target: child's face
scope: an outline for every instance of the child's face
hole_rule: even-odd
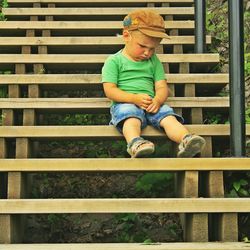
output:
[[[123,33],[123,37],[125,42],[125,47],[126,53],[132,60],[137,61],[147,60],[154,54],[155,50],[155,49],[159,44],[161,42],[161,38],[155,38],[145,35],[139,31],[135,31],[129,32],[125,30]]]

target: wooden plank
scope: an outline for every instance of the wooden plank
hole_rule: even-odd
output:
[[[120,21],[8,21],[6,22],[0,22],[0,29],[7,29],[5,30],[14,29],[48,29],[55,30],[53,29],[63,30],[67,29],[84,30],[91,30],[95,29],[110,30],[110,29],[115,30],[121,30],[122,28],[122,22]],[[167,27],[167,29],[194,29],[194,21],[165,21],[165,27]]]
[[[12,240],[12,234],[11,227],[12,223],[11,216],[9,215],[0,215],[1,232],[0,235],[0,244],[4,244],[2,243],[9,244]],[[6,248],[2,248],[4,247],[0,245],[0,249],[4,249]]]
[[[224,214],[219,214],[219,217],[217,222],[219,227],[218,230],[218,237],[219,241],[229,241],[233,242],[233,241],[237,242],[238,240],[238,233],[239,235],[238,226],[238,214],[236,213],[222,213]]]
[[[118,250],[116,249],[125,250],[246,250],[250,249],[250,245],[242,242],[220,242],[192,243],[188,242],[180,243],[174,243],[168,242],[170,243],[154,243],[150,244],[136,243],[102,243],[104,244],[96,243],[89,243],[83,244],[79,243],[63,244],[64,243],[56,244],[20,244],[0,245],[0,250]]]
[[[91,84],[100,84],[101,80],[101,74],[22,74],[6,75],[2,74],[0,77],[0,84],[22,84],[26,85],[31,84]],[[166,76],[168,83],[180,84],[189,83],[194,83],[205,84],[209,83],[218,84],[225,84],[229,82],[229,74],[189,74],[166,74]]]
[[[18,39],[15,37],[0,37],[0,45],[11,46],[18,45],[52,45],[56,46],[63,45],[85,45],[89,46],[116,45],[120,45],[124,44],[122,37],[119,36],[115,37],[109,36],[105,37],[99,36],[100,37],[94,36],[96,37],[18,37]],[[161,43],[162,45],[173,44],[194,44],[195,40],[194,36],[170,36],[170,39],[163,39]],[[206,36],[207,43],[211,43],[211,36]]]
[[[4,126],[0,127],[0,137],[5,138],[41,138],[39,139],[46,138],[72,138],[70,139],[79,138],[94,139],[103,138],[124,138],[113,126],[98,125],[96,126]],[[215,125],[185,125],[190,132],[204,136],[230,136],[230,129],[228,124],[219,125],[217,124]],[[157,137],[161,136],[165,136],[165,133],[158,130],[150,126],[149,126],[142,131],[142,136]],[[246,135],[250,135],[250,125],[246,125]]]
[[[36,214],[59,213],[152,213],[150,212],[159,213],[216,213],[220,212],[227,213],[235,212],[242,213],[250,213],[250,198],[171,198],[153,198],[145,199],[147,198],[133,199],[129,198],[123,199],[110,199],[20,199],[0,200],[0,214]]]
[[[34,109],[30,109],[28,108],[24,110],[23,113],[23,125],[26,126],[34,126],[36,123],[36,116],[35,111]]]
[[[241,242],[216,242],[196,243],[198,242],[192,243],[188,242],[180,243],[174,243],[168,242],[170,243],[154,243],[150,244],[136,243],[102,243],[104,244],[96,243],[88,243],[84,244],[78,243],[69,243],[65,244],[61,243],[57,244],[53,243],[49,244],[12,244],[0,245],[0,250],[118,250],[116,249],[123,250],[249,250],[250,248],[249,244]]]
[[[63,63],[86,63],[90,64],[97,63],[103,63],[109,55],[105,54],[80,54],[82,55],[76,54],[22,54],[24,55],[18,54],[1,54],[1,59],[0,63],[45,63],[49,64],[54,63],[58,64]],[[176,63],[184,62],[195,63],[219,63],[219,54],[161,54],[157,54],[161,62]]]
[[[177,187],[176,189],[177,193],[177,197],[186,198],[198,198],[198,171],[196,171],[197,169],[193,170],[190,170],[179,173],[178,172],[177,179]]]
[[[204,242],[208,241],[208,237],[209,233],[208,228],[208,214],[204,213],[200,214],[195,213],[193,214],[181,214],[180,218],[182,218],[183,229],[183,233],[184,241],[195,242]],[[177,185],[183,190],[180,197],[187,198],[191,197],[198,198],[199,192],[199,171],[185,171],[185,173],[177,173],[178,180]],[[195,83],[185,84],[184,89],[184,96],[195,96]],[[183,74],[190,74],[190,63],[186,62],[179,63],[179,73]],[[194,116],[194,109],[191,109],[191,124],[194,120],[193,114]],[[186,89],[187,86],[192,86],[187,93]],[[177,29],[176,32],[180,32]]]
[[[192,107],[191,114],[191,124],[202,124],[203,122],[203,115],[202,108],[200,107],[194,107],[193,109]]]
[[[94,3],[90,0],[57,0],[8,0],[8,3]],[[141,3],[160,3],[158,2],[165,3],[192,3],[195,1],[191,0],[159,0],[140,0]],[[133,0],[109,0],[109,3],[135,3],[135,1]],[[96,3],[107,3],[107,1],[105,0],[95,0],[94,2]]]
[[[12,230],[13,228],[13,222],[16,220],[13,220],[13,216],[7,215],[0,215],[0,226],[1,224],[0,231],[0,243],[10,243],[12,240],[14,235]],[[0,186],[1,187],[0,196],[1,199],[6,199],[8,196],[8,184],[9,178],[8,180],[9,173],[5,172],[7,173],[1,173],[0,178],[1,183]],[[9,126],[14,124],[14,114],[13,110],[7,109],[9,110],[3,110],[2,113],[3,119],[2,124],[3,126],[8,125],[10,125]],[[8,154],[8,147],[7,142],[4,138],[0,138],[0,157],[3,158],[7,158]]]
[[[211,227],[214,228],[215,232],[217,232],[216,238],[213,240],[226,241],[238,241],[238,217],[237,213],[231,213],[227,214],[220,214],[212,215],[211,218]],[[224,184],[223,171],[209,171],[206,176],[207,180],[206,186],[207,188],[207,197],[214,198],[220,198],[224,197]]]
[[[199,242],[203,242],[208,241],[208,215],[204,213],[198,213],[200,214],[194,213],[196,214],[181,214],[180,216],[182,224],[183,230],[183,235],[184,241],[195,242],[193,241]],[[176,185],[177,197],[186,198],[198,198],[199,192],[199,171],[192,171],[187,171],[177,173],[177,180]]]
[[[206,146],[202,152],[201,153],[201,157],[206,158],[208,158],[209,156],[209,158],[213,156],[212,143],[212,137],[210,136],[204,136],[206,137],[202,137],[204,138],[206,142]]]
[[[2,125],[5,126],[9,126],[14,125],[14,119],[15,121],[14,112],[12,109],[3,109],[2,112]]]
[[[55,158],[57,159],[0,159],[0,166],[1,164],[0,172],[14,172],[18,171],[23,172],[55,172],[53,171],[62,172],[80,171],[93,172],[100,171],[105,172],[114,171],[118,172],[145,171],[178,171],[206,171],[210,170],[219,171],[219,170],[226,171],[250,171],[250,158],[193,158],[189,159],[173,158],[158,158],[136,159],[121,158],[111,159],[104,158],[96,159],[92,158],[78,159],[66,159],[68,158],[61,159]]]
[[[185,241],[194,242],[206,242],[209,240],[208,237],[208,214],[206,213],[195,213],[193,214],[185,214],[185,224],[184,239]]]
[[[105,109],[109,109],[110,105],[110,100],[106,98],[6,98],[2,98],[0,101],[0,109],[62,109],[66,110],[71,109],[98,109],[96,110]],[[229,106],[229,97],[169,97],[166,103],[172,107],[193,108],[197,107],[202,108],[207,107],[211,108],[215,107],[228,108]],[[33,123],[28,125],[34,125]]]
[[[26,15],[31,16],[29,15],[50,16],[48,15],[55,16],[59,15],[68,16],[73,16],[71,15],[78,16],[76,15],[85,16],[92,16],[103,15],[101,16],[110,15],[115,16],[122,15],[126,15],[136,9],[134,8],[130,8],[126,7],[120,8],[116,7],[110,8],[101,8],[103,7],[95,8],[72,8],[74,7],[68,8],[60,8],[55,8],[3,8],[2,11],[4,15],[11,16],[22,16]],[[154,10],[158,12],[161,15],[194,15],[194,7],[189,7],[154,7]]]

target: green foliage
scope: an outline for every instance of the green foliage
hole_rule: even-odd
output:
[[[0,89],[0,98],[7,98],[8,96],[7,86],[1,86]]]
[[[49,214],[47,217],[47,223],[48,221],[47,229],[48,235],[50,240],[52,241],[55,239],[57,239],[60,243],[60,240],[62,237],[63,232],[62,231],[60,228],[64,225],[66,220],[66,215],[62,214]]]
[[[96,124],[100,125],[104,125],[108,124],[109,120],[110,120],[109,115],[103,114],[68,114],[64,115],[50,114],[45,114],[44,117],[44,123],[50,125],[96,125]]]
[[[3,123],[3,119],[4,117],[1,113],[0,118],[0,125],[1,127]]]
[[[142,176],[137,180],[136,185],[136,191],[145,195],[153,196],[154,197],[159,195],[160,194],[164,194],[169,193],[168,189],[172,190],[173,188],[173,177],[174,177],[173,173],[147,173]]]
[[[10,70],[3,70],[5,71],[0,71],[0,74],[12,74],[12,71]]]
[[[212,36],[212,43],[210,47],[210,52],[215,52],[220,54],[220,61],[221,59],[220,67],[215,68],[214,71],[220,70],[222,66],[226,63],[228,63],[229,53],[228,48],[229,50],[228,37],[228,1],[221,1],[223,0],[216,1],[212,0],[207,0],[207,4],[206,25],[207,33]],[[250,75],[250,54],[249,56],[250,48],[250,11],[245,9],[244,14],[244,30],[245,36],[244,40],[245,56],[245,74],[246,76]]]
[[[150,239],[146,239],[143,243],[143,245],[149,245],[154,244],[152,240]]]
[[[226,2],[209,0],[210,1],[207,1],[206,24],[206,29],[208,34],[212,36],[212,42],[210,46],[209,47],[209,51],[213,52],[214,53],[219,53],[221,62],[212,70],[215,71],[220,71],[223,65],[228,62],[228,21],[227,14],[228,16],[227,0]]]
[[[148,237],[145,230],[142,225],[141,221],[138,215],[139,214],[128,213],[124,213],[126,214],[120,214],[115,217],[116,221],[122,224],[120,224],[121,228],[121,233],[118,237],[118,242],[130,242],[128,243],[137,242],[153,242]],[[139,227],[140,230],[135,230],[136,227]]]
[[[206,124],[227,124],[229,123],[229,119],[225,114],[221,114],[214,112],[209,111],[204,113],[204,119],[203,123]]]
[[[175,224],[171,224],[166,227],[166,232],[169,236],[170,235],[175,238],[178,237],[179,231],[179,229],[177,225]]]
[[[246,243],[250,243],[250,241],[248,237],[246,236],[241,240]]]
[[[250,172],[243,172],[241,173],[233,173],[229,174],[227,180],[229,187],[229,193],[226,195],[229,197],[249,197],[250,195]]]
[[[8,96],[8,90],[7,86],[0,86],[0,98],[7,98]],[[9,70],[4,70],[6,71],[0,71],[0,74],[9,74],[13,73]]]
[[[127,156],[126,149],[126,142],[124,141],[73,141],[54,141],[50,142],[45,142],[40,144],[44,150],[40,150],[39,157],[45,158],[50,157],[65,157],[76,158],[74,157],[81,158],[108,158],[112,157],[117,158],[123,158]]]
[[[8,97],[8,93],[7,86],[0,86],[0,98],[7,98]],[[1,126],[3,122],[3,118],[4,118],[2,114],[0,116],[0,124]],[[5,72],[1,72],[0,70],[0,74],[3,73],[7,73]]]
[[[3,8],[7,8],[8,6],[8,1],[6,0],[2,0],[1,7]]]
[[[8,7],[8,3],[7,0],[2,0],[0,4],[0,9],[3,8],[7,8]],[[1,10],[0,15],[0,21],[6,21],[7,19],[3,13],[2,12]]]
[[[246,118],[246,124],[250,124],[250,108],[249,106],[246,110],[246,115],[245,120]]]
[[[249,37],[250,31],[250,10],[248,10],[244,12],[244,25],[245,41],[245,52],[248,53],[250,52],[250,35]]]
[[[248,76],[250,75],[250,53],[245,53],[245,75]]]

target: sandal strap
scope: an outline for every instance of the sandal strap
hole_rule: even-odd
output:
[[[146,140],[141,137],[139,138],[129,147],[128,148],[127,150],[129,154],[134,154],[138,149],[141,145],[149,143],[150,144],[154,144],[150,141]]]
[[[131,149],[131,147],[136,141],[140,141],[145,139],[144,138],[139,136],[140,137],[133,138],[127,145],[128,150],[130,147]]]

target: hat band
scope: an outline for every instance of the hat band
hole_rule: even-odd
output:
[[[157,31],[165,33],[165,29],[163,28],[158,27],[154,26],[153,27],[143,26],[135,26],[137,27],[132,27],[127,29],[132,31],[133,30],[147,29],[145,30]]]

